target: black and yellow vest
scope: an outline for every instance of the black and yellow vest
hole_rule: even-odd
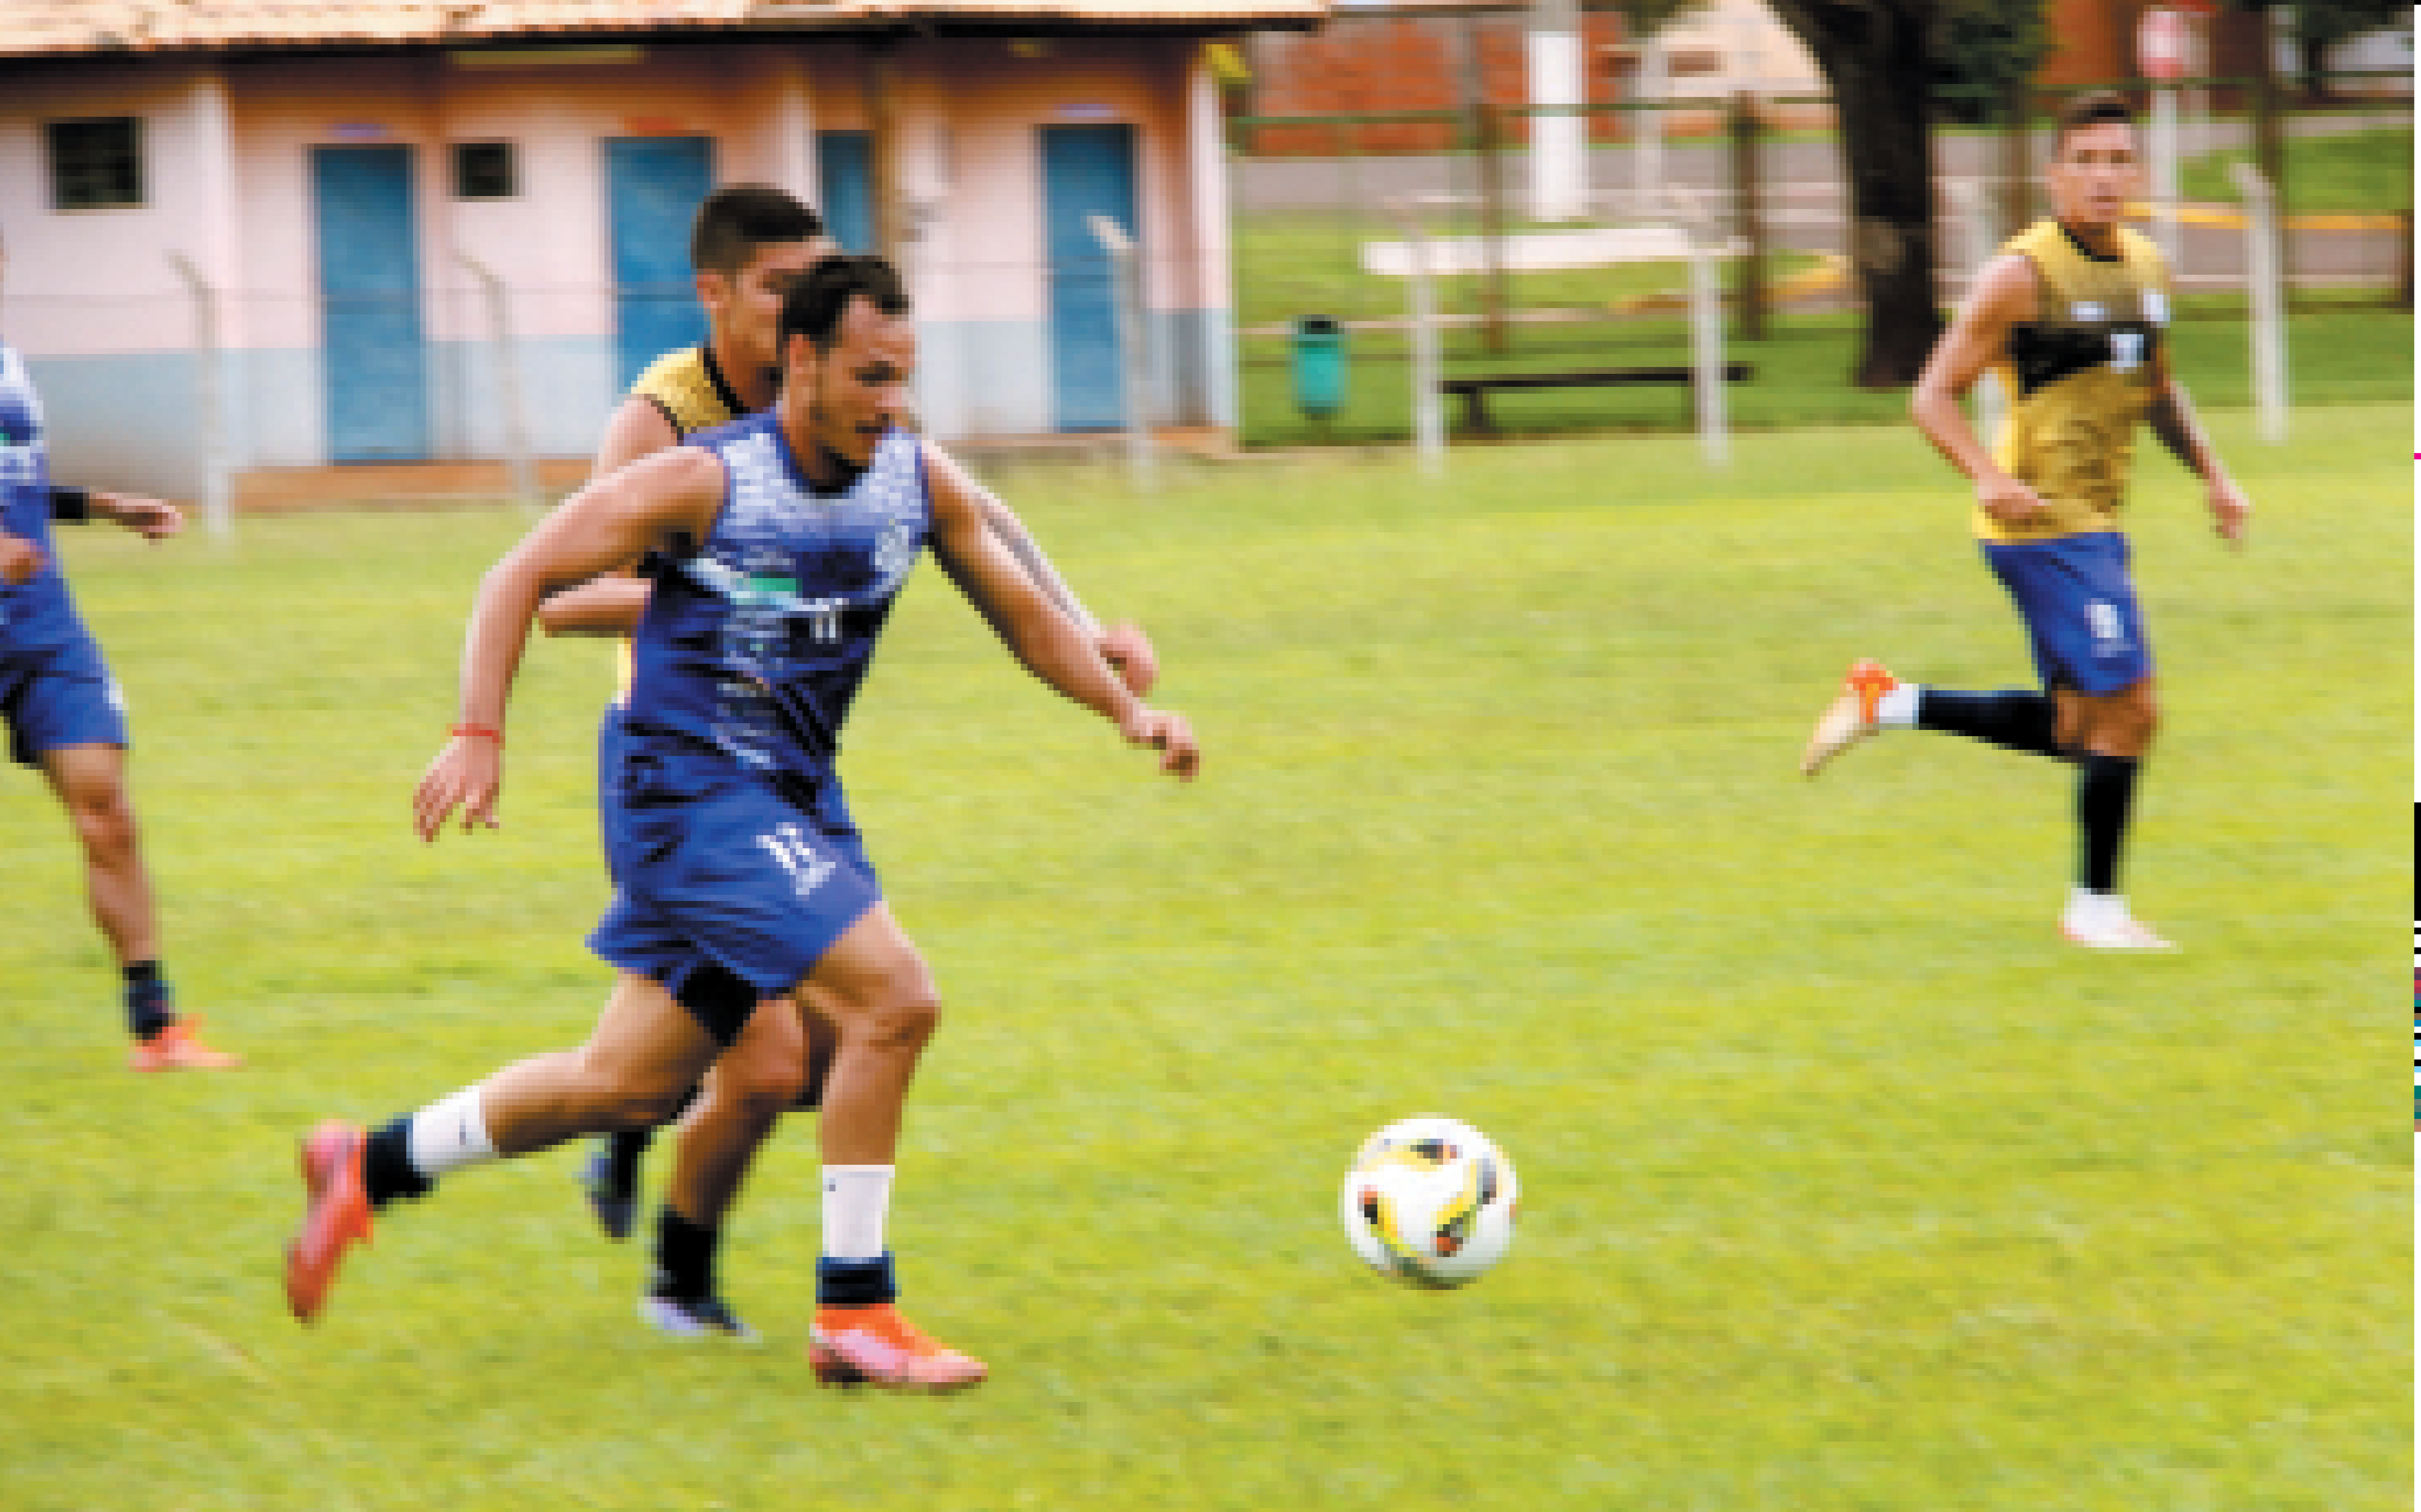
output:
[[[2007,423],[1994,447],[1996,461],[2041,496],[2049,507],[2023,528],[2005,524],[1977,507],[1973,516],[1976,536],[1991,541],[2039,540],[2116,529],[2130,468],[2134,432],[2153,397],[2162,333],[2169,320],[2167,270],[2156,245],[2137,233],[2119,227],[2116,256],[2089,254],[2056,220],[2046,219],[2008,241],[2002,250],[2027,257],[2038,278],[2038,317],[2012,328],[1997,370],[2010,400]]]
[[[633,382],[628,395],[649,401],[663,413],[679,439],[740,419],[745,412],[705,345],[664,353],[648,366]],[[632,640],[627,635],[617,642],[617,704],[626,702],[636,669]]]

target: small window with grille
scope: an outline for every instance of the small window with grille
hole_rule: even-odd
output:
[[[54,209],[73,210],[133,207],[144,204],[140,119],[133,117],[52,120],[43,124]]]
[[[454,196],[465,200],[511,198],[517,195],[514,145],[508,142],[468,142],[454,145]]]

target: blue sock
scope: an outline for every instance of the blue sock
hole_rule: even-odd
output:
[[[156,959],[129,963],[122,968],[125,983],[125,1005],[131,1031],[137,1040],[148,1040],[176,1021],[171,988]]]

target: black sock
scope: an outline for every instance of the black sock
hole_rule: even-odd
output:
[[[433,1188],[433,1179],[422,1174],[410,1159],[410,1130],[413,1115],[401,1115],[371,1133],[365,1144],[363,1172],[367,1195],[373,1208],[382,1208],[398,1198],[418,1199]]]
[[[157,959],[129,963],[122,968],[125,981],[125,1005],[132,1033],[136,1039],[148,1040],[176,1021],[172,991]]]
[[[713,1297],[715,1258],[720,1239],[720,1226],[692,1224],[668,1204],[660,1209],[651,1293],[659,1297],[695,1300]]]
[[[2081,834],[2080,884],[2096,893],[2116,894],[2120,852],[2129,820],[2140,762],[2134,758],[2086,753],[2080,756],[2076,811]]]
[[[880,1256],[868,1259],[842,1259],[825,1256],[818,1261],[818,1303],[822,1306],[869,1305],[895,1302],[898,1294],[893,1256],[887,1250]]]
[[[635,1187],[642,1160],[655,1139],[655,1129],[619,1130],[606,1136],[610,1177],[624,1187]]]
[[[2055,743],[2056,706],[2049,695],[2030,690],[2008,690],[1988,693],[1962,692],[1923,687],[1919,694],[1916,727],[1960,734],[2018,751],[2054,756],[2066,756]]]

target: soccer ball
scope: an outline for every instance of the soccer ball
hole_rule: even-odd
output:
[[[1427,1115],[1398,1120],[1369,1136],[1359,1148],[1343,1183],[1339,1211],[1349,1238],[1359,1257],[1382,1274],[1424,1288],[1454,1288],[1476,1279],[1503,1258],[1511,1242],[1519,1192],[1513,1165],[1490,1139],[1470,1126],[1448,1117]]]

